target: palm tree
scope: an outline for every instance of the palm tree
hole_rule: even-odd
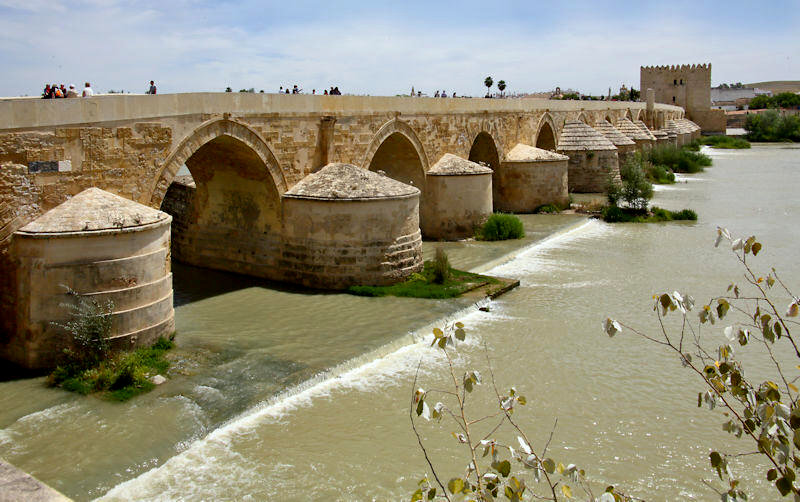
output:
[[[500,80],[497,85],[498,89],[501,91],[501,96],[504,95],[502,94],[506,87],[506,83],[504,80]]]
[[[487,76],[484,81],[484,84],[487,88],[487,95],[489,95],[489,90],[493,84],[494,82],[491,76]]]

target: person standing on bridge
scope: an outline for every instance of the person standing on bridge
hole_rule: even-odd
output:
[[[85,98],[92,97],[94,93],[89,82],[86,82],[85,85],[82,95]]]
[[[155,86],[153,79],[152,81],[151,79],[149,88],[146,94],[155,95],[157,92],[156,84]]]

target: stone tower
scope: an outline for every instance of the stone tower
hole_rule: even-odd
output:
[[[700,125],[705,132],[725,132],[725,114],[720,110],[711,110],[710,90],[711,84],[711,63],[705,64],[653,66],[643,66],[640,70],[640,87],[643,93],[648,89],[653,89],[656,102],[679,106],[685,108],[687,117]]]

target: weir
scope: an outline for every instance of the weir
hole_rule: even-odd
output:
[[[0,99],[0,315],[0,356],[32,369],[52,365],[52,353],[66,344],[63,338],[37,327],[56,319],[35,317],[27,306],[38,301],[11,242],[22,239],[21,228],[87,189],[98,189],[131,200],[133,215],[162,207],[174,216],[170,252],[178,260],[201,267],[223,270],[318,288],[342,289],[355,284],[380,284],[402,280],[421,267],[419,235],[443,240],[467,237],[492,208],[527,212],[544,203],[564,204],[570,191],[595,191],[605,183],[606,174],[617,170],[617,148],[589,126],[608,119],[617,123],[646,117],[646,105],[676,127],[688,128],[682,108],[665,104],[519,99],[442,99],[211,93],[146,96],[98,96],[87,100]],[[136,333],[158,333],[171,324],[162,317],[142,316],[117,307],[113,314],[128,321],[113,332],[135,347],[153,339]],[[149,271],[114,270],[139,252],[123,246],[112,253],[91,251],[121,282],[138,287],[152,275]],[[342,185],[329,180],[319,196],[301,189],[302,184],[326,165],[349,165]],[[52,233],[90,229],[98,217],[116,229],[113,217],[87,214]],[[79,278],[77,273],[61,277],[66,287],[82,284],[81,295],[107,290],[109,286]],[[597,145],[591,148],[571,143],[568,124],[579,124]],[[192,183],[173,184],[184,165],[192,175]],[[35,258],[46,275],[56,264]],[[549,158],[540,152],[557,150],[567,155]],[[372,176],[357,177],[352,169],[370,171]],[[562,164],[569,157],[569,176]]]

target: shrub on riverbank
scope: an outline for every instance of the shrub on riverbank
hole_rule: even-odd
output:
[[[107,358],[90,367],[82,366],[73,362],[66,362],[58,367],[48,376],[47,383],[51,386],[56,386],[85,395],[103,391],[110,400],[124,401],[144,392],[151,390],[154,386],[149,377],[165,373],[170,366],[165,357],[166,352],[174,346],[174,341],[160,337],[153,346],[140,348],[132,352],[121,352]]]
[[[684,148],[680,148],[670,145],[663,145],[653,148],[645,153],[645,159],[654,165],[664,166],[673,172],[688,173],[694,173],[703,171],[704,167],[711,166],[712,163],[711,158],[704,154],[697,152],[693,152]]]
[[[535,208],[533,212],[535,214],[554,214],[559,213],[562,209],[557,206],[553,204],[544,204]]]
[[[46,381],[49,386],[56,386],[85,395],[96,392],[108,392],[107,397],[113,400],[123,401],[143,392],[151,390],[154,385],[147,377],[166,372],[170,364],[164,357],[165,352],[173,347],[173,341],[161,338],[151,347],[142,347],[133,352],[111,353],[109,340],[112,322],[113,303],[109,301],[105,304],[80,296],[69,288],[67,294],[76,298],[75,304],[67,306],[72,312],[71,319],[63,324],[57,324],[69,334],[72,341],[72,349],[64,349],[57,366],[49,376]]]
[[[484,225],[477,230],[475,239],[487,241],[493,241],[523,238],[525,234],[522,222],[518,217],[512,214],[500,213],[493,213],[488,219]]]
[[[478,274],[458,270],[448,266],[445,281],[439,281],[441,263],[436,260],[425,261],[422,273],[412,275],[407,281],[389,286],[352,286],[346,291],[353,295],[374,297],[391,296],[440,299],[453,298],[473,289],[488,285],[502,285],[501,281],[495,278]]]
[[[749,142],[742,138],[721,135],[716,136],[704,136],[697,139],[684,147],[695,152],[700,150],[700,145],[708,145],[714,148],[725,149],[749,149],[751,146]]]
[[[683,220],[690,221],[697,221],[697,213],[690,209],[684,209],[680,211],[672,211],[654,206],[650,211],[639,209],[627,208],[623,208],[616,206],[606,206],[601,213],[603,220],[609,223],[649,223],[675,221]]]
[[[796,115],[791,115],[781,116],[776,110],[769,110],[761,114],[751,114],[747,115],[745,124],[746,136],[749,141],[758,142],[783,142],[787,141],[800,142],[800,116]]]

